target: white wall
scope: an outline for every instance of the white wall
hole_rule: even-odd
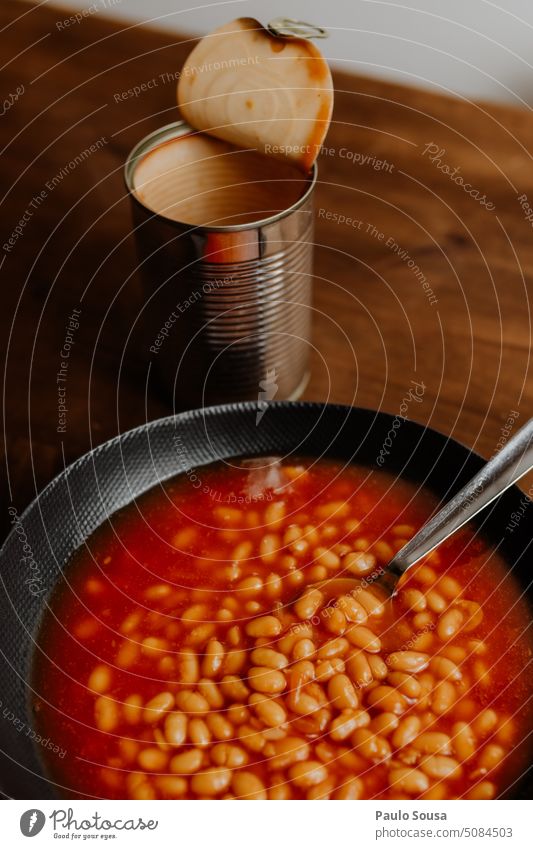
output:
[[[385,0],[269,0],[216,0],[202,3],[198,0],[57,0],[52,4],[82,9],[97,4],[100,8],[98,14],[114,16],[124,20],[141,21],[166,29],[201,34],[235,17],[252,16],[264,23],[280,15],[311,21],[329,29],[331,38],[319,44],[334,65],[362,73],[424,86],[434,86],[445,92],[459,94],[469,98],[480,98],[511,102],[517,105],[533,104],[533,0]]]

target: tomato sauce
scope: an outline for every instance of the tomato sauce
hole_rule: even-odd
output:
[[[532,727],[530,611],[504,561],[472,528],[464,529],[432,555],[403,583],[399,599],[385,605],[385,616],[367,623],[382,641],[371,685],[354,687],[359,707],[342,710],[363,723],[350,737],[335,741],[330,732],[336,709],[328,680],[306,683],[303,690],[319,705],[304,716],[289,698],[291,668],[306,655],[287,635],[297,624],[293,604],[308,586],[347,574],[348,553],[370,554],[373,574],[428,519],[438,502],[431,492],[382,472],[329,460],[291,460],[278,463],[268,460],[205,467],[159,485],[110,518],[74,555],[50,600],[37,639],[33,677],[35,729],[66,751],[64,758],[47,752],[44,766],[64,798],[232,798],[247,795],[240,786],[263,787],[247,798],[491,798],[505,792],[527,765],[526,738]],[[244,682],[243,709],[227,681],[222,705],[188,717],[190,737],[179,746],[169,745],[164,717],[186,702],[178,695],[201,687],[195,680],[183,681],[182,651],[197,653],[201,669],[216,640],[225,650],[223,666],[212,674],[219,690],[228,673]],[[267,693],[286,714],[285,731],[266,726],[254,712],[249,673],[253,648],[277,648],[285,646],[287,691]],[[426,688],[424,697],[405,697],[396,711],[390,688],[408,687],[386,667],[393,652],[424,652],[431,661],[412,686]],[[436,731],[452,740],[442,748],[444,762],[410,744],[400,748],[394,733],[406,716],[415,716],[419,734]],[[454,660],[463,678],[439,688],[443,695],[454,690],[453,705],[441,709],[435,695],[436,679],[428,685],[435,653]],[[315,672],[320,664],[319,648],[345,633],[327,622],[323,606],[301,638],[311,640]],[[305,741],[308,762],[319,765],[302,775],[297,761],[271,760],[282,750],[287,736]],[[477,611],[459,633],[447,641],[440,638],[444,613],[449,609]],[[453,769],[459,723],[477,729],[474,752]],[[282,633],[254,639],[246,630],[251,619],[277,615]],[[200,765],[190,774],[173,768],[173,757],[192,749],[199,752]],[[232,738],[215,736],[207,720],[213,710],[231,722]],[[224,744],[236,744],[246,762],[226,773]],[[388,686],[382,711],[371,692],[379,686]],[[161,715],[145,705],[167,693],[172,705],[161,699]],[[341,671],[349,668],[347,648],[336,663]],[[205,789],[200,777],[206,769],[214,790]],[[293,528],[306,529],[301,546]],[[246,771],[242,781],[234,778],[240,767]],[[411,610],[401,599],[415,598]],[[250,732],[265,733],[258,743]],[[238,730],[246,723],[248,737]]]

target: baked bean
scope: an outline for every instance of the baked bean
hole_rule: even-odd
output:
[[[467,649],[459,646],[453,645],[447,645],[441,648],[440,656],[446,657],[457,665],[460,665],[466,659],[468,654]]]
[[[368,701],[370,705],[377,708],[382,711],[390,712],[399,715],[403,713],[407,708],[408,704],[406,698],[398,691],[392,687],[384,685],[379,685],[369,692]]]
[[[155,780],[156,786],[162,795],[171,799],[185,796],[188,789],[188,784],[186,779],[180,776],[158,776]]]
[[[379,561],[383,564],[387,564],[393,559],[394,553],[393,549],[388,543],[383,540],[380,540],[373,545],[373,551]]]
[[[174,705],[174,698],[171,692],[161,692],[150,700],[148,702],[144,707],[143,716],[144,722],[149,723],[154,723],[160,720]]]
[[[201,767],[203,759],[202,751],[197,748],[192,748],[174,756],[171,760],[169,766],[170,770],[175,773],[187,775],[194,773]]]
[[[441,715],[449,711],[452,707],[456,699],[456,692],[452,683],[448,681],[439,681],[434,688],[431,703],[432,710],[437,714]]]
[[[438,754],[447,755],[451,754],[452,750],[450,737],[445,733],[434,731],[428,731],[421,734],[414,740],[413,745],[416,749],[425,754]]]
[[[249,800],[263,800],[267,799],[267,795],[265,787],[263,783],[259,777],[253,773],[248,771],[239,771],[233,775],[231,785],[236,797]]]
[[[419,733],[421,725],[420,718],[414,715],[405,717],[400,721],[397,729],[392,736],[392,743],[395,748],[403,748],[411,744],[417,737]]]
[[[133,799],[140,800],[151,800],[155,799],[155,792],[149,782],[145,781],[138,784],[132,791],[132,795]]]
[[[199,715],[208,714],[210,707],[209,703],[200,693],[189,690],[184,690],[176,694],[176,706],[182,711],[189,714],[193,713]]]
[[[226,740],[231,739],[234,735],[234,730],[230,721],[223,715],[219,713],[211,713],[206,716],[205,721],[212,735],[218,740]]]
[[[271,744],[273,752],[269,755],[271,767],[275,770],[284,770],[294,763],[307,760],[310,753],[310,747],[306,740],[300,737],[293,736],[289,736]]]
[[[350,503],[343,501],[335,501],[320,505],[315,508],[315,514],[318,519],[325,520],[329,519],[333,517],[338,518],[346,516],[350,509]]]
[[[224,699],[219,688],[215,682],[207,678],[203,678],[198,681],[197,688],[200,695],[204,697],[212,709],[220,709],[224,703]]]
[[[189,721],[188,732],[191,743],[200,748],[205,748],[211,743],[212,737],[211,733],[205,721],[199,718],[194,718]]]
[[[166,714],[164,726],[165,737],[169,744],[175,747],[179,747],[185,742],[187,735],[187,723],[188,721],[186,715],[180,712],[172,712]]]
[[[327,578],[328,572],[326,567],[319,565],[315,564],[310,566],[306,571],[306,576],[307,580],[311,583],[317,583],[321,582]]]
[[[370,654],[365,656],[370,667],[373,678],[377,680],[382,680],[386,678],[389,671],[387,665],[383,659],[379,656]]]
[[[246,751],[239,746],[227,743],[219,743],[214,746],[211,751],[211,758],[215,765],[221,766],[225,766],[232,769],[236,769],[248,763],[249,757]]]
[[[397,767],[390,770],[389,775],[390,782],[393,787],[410,795],[418,795],[428,790],[429,786],[429,781],[427,776],[420,770],[407,767]]]
[[[312,618],[323,603],[324,599],[322,592],[316,588],[312,589],[306,590],[300,598],[296,602],[294,606],[295,612],[299,619],[304,620]]]
[[[397,536],[404,537],[408,539],[414,535],[415,531],[415,526],[405,523],[393,526],[392,533]]]
[[[282,524],[286,513],[286,504],[281,501],[273,502],[269,504],[265,511],[264,516],[265,525],[269,526],[275,529],[279,528]]]
[[[259,547],[259,553],[262,561],[267,564],[270,564],[274,562],[281,547],[281,539],[275,534],[268,533],[261,539]]]
[[[226,652],[223,665],[223,673],[225,677],[234,677],[236,673],[239,673],[245,666],[247,662],[247,654],[245,649],[234,649]]]
[[[148,771],[159,772],[165,770],[167,763],[167,755],[158,748],[150,748],[150,747],[141,750],[138,756],[138,763],[141,768]]]
[[[369,616],[382,617],[385,611],[384,603],[370,591],[359,587],[357,590],[355,598],[363,607],[367,612]]]
[[[499,726],[496,732],[496,737],[499,743],[508,745],[512,742],[516,736],[516,729],[515,722],[509,717],[500,718]]]
[[[320,704],[317,700],[307,693],[297,689],[289,693],[287,699],[287,703],[290,710],[304,717],[319,710]]]
[[[115,661],[117,666],[124,669],[129,669],[137,662],[140,652],[140,646],[136,643],[126,639],[121,645],[117,653]]]
[[[237,737],[244,746],[251,751],[256,752],[261,752],[266,744],[266,739],[264,735],[250,725],[244,724],[237,729]]]
[[[315,644],[310,640],[306,639],[302,639],[296,643],[293,649],[292,656],[294,660],[300,660],[312,657],[315,654],[316,650]]]
[[[115,730],[119,722],[120,715],[118,703],[106,695],[103,695],[95,700],[94,712],[96,727],[101,731],[109,733]]]
[[[389,655],[387,659],[388,665],[394,670],[406,672],[420,672],[427,668],[430,659],[428,655],[420,652],[406,651],[399,651]]]
[[[437,678],[441,679],[445,679],[456,682],[462,680],[462,674],[460,668],[449,658],[441,656],[437,656],[432,659],[430,664],[430,668]]]
[[[504,748],[496,744],[488,744],[482,751],[478,759],[477,765],[481,774],[491,771],[500,765],[506,754]]]
[[[463,614],[458,608],[452,608],[441,615],[437,625],[437,633],[439,638],[443,643],[453,638],[459,631],[463,623]]]
[[[419,631],[424,631],[433,630],[434,626],[434,615],[430,612],[426,610],[424,612],[416,614],[413,618],[412,623],[414,628]]]
[[[462,588],[458,582],[453,578],[449,576],[443,576],[438,582],[437,588],[443,596],[444,595],[447,599],[454,600],[462,593]]]
[[[264,667],[281,670],[288,666],[288,659],[284,654],[267,647],[255,648],[251,653],[251,660],[254,665]]]
[[[345,663],[340,657],[334,657],[333,658],[319,662],[315,669],[315,680],[321,683],[324,683],[330,680],[334,675],[341,674],[345,671]]]
[[[410,699],[418,699],[421,693],[421,685],[416,677],[407,673],[397,671],[389,673],[387,677],[388,683],[389,683]]]
[[[374,733],[367,728],[357,728],[352,736],[351,741],[356,752],[360,754],[369,761],[376,762],[385,759],[390,755],[390,748],[385,739]]]
[[[272,783],[268,790],[268,800],[288,800],[292,799],[292,793],[290,785],[288,781],[285,781],[282,775],[272,775]]]
[[[344,710],[336,717],[331,722],[329,728],[329,735],[331,739],[337,742],[347,739],[357,728],[366,727],[370,722],[370,716],[366,711],[360,710],[356,711],[350,710]]]
[[[433,585],[437,579],[437,575],[433,568],[429,566],[422,560],[420,566],[416,567],[413,573],[417,581],[425,585]],[[427,561],[427,557],[425,560]]]
[[[232,724],[237,726],[246,723],[250,718],[250,713],[248,707],[243,704],[231,704],[227,710],[227,718]]]
[[[330,607],[323,609],[322,614],[323,622],[326,629],[331,633],[341,635],[345,632],[347,625],[347,621],[342,611],[336,608]]]
[[[424,759],[420,763],[420,768],[425,774],[434,779],[439,780],[451,780],[459,778],[462,773],[462,766],[453,758],[438,754],[434,754]]]
[[[265,698],[259,694],[253,694],[250,698],[249,702],[258,716],[267,726],[274,727],[280,726],[286,721],[287,717],[286,711],[279,703],[272,699]]]
[[[126,722],[131,725],[137,724],[141,721],[142,715],[142,697],[138,694],[133,694],[125,699],[122,706],[122,711]]]
[[[494,798],[496,794],[496,787],[492,782],[486,781],[482,781],[473,787],[467,794],[466,798],[470,800],[489,800]]]
[[[236,675],[225,675],[220,684],[220,689],[226,698],[236,701],[246,701],[250,691],[242,679]]]
[[[370,729],[376,734],[386,737],[396,730],[399,724],[399,718],[394,713],[384,712],[377,715],[370,723]]]
[[[232,771],[223,767],[211,767],[202,772],[194,774],[191,780],[191,789],[196,793],[202,796],[212,797],[218,795],[229,787],[232,777]]]
[[[217,676],[221,670],[224,658],[224,648],[221,642],[216,639],[211,639],[207,644],[205,651],[205,655],[202,664],[202,675],[207,678],[212,678]]]
[[[374,569],[376,565],[376,557],[372,554],[366,551],[350,551],[343,557],[342,564],[343,569],[359,577],[365,576],[371,573]]]
[[[315,561],[319,564],[322,565],[328,569],[338,569],[340,565],[340,559],[338,555],[333,552],[333,551],[322,546],[320,546],[315,549],[313,553]]]
[[[358,624],[363,624],[368,620],[368,615],[365,609],[350,595],[343,595],[338,598],[335,605],[341,610],[348,621]]]
[[[328,696],[333,706],[338,710],[353,709],[357,707],[359,703],[357,694],[349,677],[341,674],[332,677],[328,683]]]
[[[282,627],[281,622],[274,616],[268,615],[251,620],[247,625],[245,629],[248,636],[255,637],[271,637],[279,635],[281,633]]]
[[[263,588],[263,583],[260,577],[256,576],[248,576],[240,581],[236,586],[236,590],[240,599],[254,598],[262,592]]]
[[[241,561],[246,560],[251,556],[253,550],[253,546],[251,540],[245,540],[237,545],[233,551],[231,557],[232,560],[237,562]]]
[[[472,631],[480,626],[483,620],[484,616],[482,608],[478,603],[471,601],[461,599],[456,602],[456,606],[462,611],[464,618],[463,631],[468,632]]]
[[[491,681],[490,671],[489,670],[484,662],[480,660],[476,660],[473,665],[472,669],[474,677],[478,685],[483,688],[486,688],[490,685]]]
[[[208,609],[207,605],[198,603],[190,606],[182,613],[181,617],[182,621],[188,625],[199,622],[204,622],[208,617]]]
[[[248,682],[251,688],[261,693],[272,694],[282,692],[286,686],[286,680],[283,672],[265,667],[251,667],[248,672]]]
[[[417,613],[425,611],[427,604],[426,596],[419,590],[414,588],[410,588],[402,591],[399,596],[401,602],[407,609]]]
[[[357,800],[363,798],[364,789],[364,785],[362,780],[358,778],[352,778],[336,789],[333,798],[336,800]]]
[[[317,654],[319,659],[330,659],[336,657],[341,657],[347,653],[350,647],[348,640],[343,637],[338,637],[323,643]]]
[[[372,671],[366,654],[362,651],[358,651],[348,657],[346,661],[346,671],[351,680],[359,687],[366,686],[372,682],[373,678]]]
[[[335,788],[335,781],[332,777],[328,777],[325,781],[315,785],[308,789],[306,795],[306,800],[326,800],[330,798],[331,794]]]
[[[106,692],[110,689],[112,681],[112,673],[110,668],[104,664],[100,664],[94,668],[88,680],[88,688],[97,693],[102,694]]]
[[[471,758],[475,753],[477,746],[477,742],[476,737],[471,727],[467,722],[462,721],[455,723],[452,727],[452,742],[454,755],[462,762]]]
[[[366,651],[366,652],[375,653],[379,652],[381,648],[381,642],[378,636],[373,633],[369,628],[359,625],[352,625],[346,630],[345,634],[350,643]]]
[[[436,590],[430,590],[426,593],[427,605],[430,610],[435,613],[439,614],[446,610],[447,604],[445,598],[439,594]]]
[[[286,578],[286,582],[290,587],[294,588],[298,588],[300,585],[305,583],[305,576],[303,571],[299,569],[295,569],[290,571]]]
[[[289,775],[291,782],[300,788],[308,788],[321,783],[327,778],[327,771],[324,765],[318,761],[312,760],[298,762],[289,768]]]

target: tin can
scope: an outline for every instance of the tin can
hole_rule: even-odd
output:
[[[183,120],[152,132],[132,149],[125,166],[125,181],[131,204],[143,297],[142,314],[148,357],[163,389],[178,409],[241,400],[297,399],[304,390],[309,376],[308,361],[311,317],[313,232],[312,198],[317,177],[316,164],[305,183],[301,196],[287,208],[261,220],[218,226],[192,226],[156,212],[139,198],[135,189],[135,172],[141,161],[159,147],[194,132]]]

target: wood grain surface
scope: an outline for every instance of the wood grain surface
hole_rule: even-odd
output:
[[[320,161],[316,203],[315,299],[312,377],[304,397],[398,412],[414,379],[425,386],[421,401],[409,401],[407,417],[446,432],[486,455],[493,454],[509,416],[516,428],[532,414],[533,390],[530,367],[533,230],[525,203],[533,203],[533,118],[529,112],[460,100],[357,76],[335,74],[336,102],[332,126]],[[146,361],[132,334],[135,260],[121,169],[128,151],[142,135],[178,117],[174,98],[177,73],[192,45],[190,39],[92,16],[65,26],[66,10],[4,1],[0,6],[2,88],[1,149],[2,295],[0,315],[4,370],[4,501],[21,511],[54,474],[90,448],[131,427],[173,411],[146,383]],[[81,310],[68,364],[66,432],[58,432],[58,373],[68,320],[74,309]],[[3,531],[7,526],[7,510],[2,508]]]

